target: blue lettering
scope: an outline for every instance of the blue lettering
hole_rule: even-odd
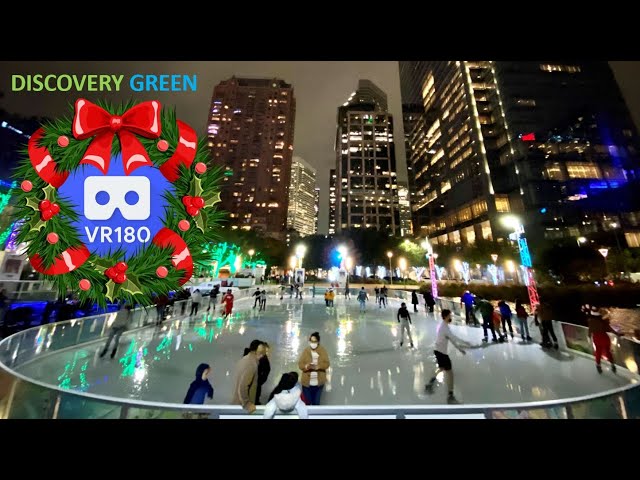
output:
[[[130,82],[130,88],[134,91],[139,92],[144,90],[144,80],[143,75],[139,74],[136,74],[131,77]]]
[[[160,86],[159,90],[162,91],[169,91],[168,82],[168,75],[160,75],[159,78],[160,82]]]
[[[184,86],[184,90],[187,91],[189,86],[190,90],[195,92],[197,89],[197,75],[191,75],[193,76],[185,75],[183,77]]]

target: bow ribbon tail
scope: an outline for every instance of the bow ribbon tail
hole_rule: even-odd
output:
[[[134,134],[126,130],[120,130],[118,133],[122,151],[122,159],[124,167],[125,175],[128,175],[136,169],[142,166],[153,166],[153,164],[149,158],[147,153],[140,141],[136,138]]]
[[[106,131],[96,136],[87,149],[80,163],[95,166],[106,175],[109,169],[111,154],[111,149],[114,133],[109,131]]]

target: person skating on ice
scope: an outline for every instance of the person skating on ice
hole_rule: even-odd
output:
[[[448,403],[459,403],[454,396],[454,378],[451,360],[448,354],[449,341],[463,354],[467,354],[462,346],[471,347],[469,343],[459,338],[452,333],[449,325],[452,320],[451,310],[445,309],[441,312],[442,320],[437,328],[434,349],[438,367],[429,382],[425,387],[426,393],[433,393],[436,383],[436,377],[440,372],[444,372],[445,380],[448,390],[448,395],[447,399]]]
[[[601,360],[603,356],[611,363],[611,372],[616,373],[616,367],[611,350],[611,341],[609,337],[608,332],[612,333],[619,337],[622,335],[612,329],[608,320],[597,307],[591,305],[588,322],[588,328],[589,336],[594,344],[596,367],[598,373],[602,373]]]
[[[414,309],[414,313],[417,313],[418,311],[418,306],[419,302],[417,293],[414,289],[414,291],[412,291],[411,298],[412,296],[411,302],[413,305]]]
[[[358,293],[357,301],[358,300],[360,304],[360,311],[365,311],[365,304],[368,299],[368,296],[364,287],[361,287],[361,289]]]
[[[493,318],[494,308],[492,304],[488,301],[484,299],[480,296],[475,296],[475,303],[474,316],[478,311],[481,315],[483,320],[482,329],[483,327],[484,337],[483,341],[488,343],[488,334],[487,330],[490,329],[493,337],[493,342],[497,342],[499,341],[496,335],[493,322]]]
[[[221,303],[224,305],[223,315],[226,317],[230,316],[232,312],[234,303],[234,296],[231,289],[228,289],[227,292],[222,299]]]
[[[260,311],[264,311],[266,310],[266,306],[267,296],[266,290],[263,289],[260,293],[260,298],[259,296],[260,302]]]
[[[400,325],[400,330],[401,336],[400,345],[402,348],[404,341],[404,333],[406,329],[406,333],[407,332],[411,348],[415,347],[412,340],[410,324],[411,320],[410,315],[405,303],[403,302],[400,308],[397,313],[397,320]]]
[[[499,309],[502,320],[502,326],[505,336],[507,336],[507,324],[508,326],[510,335],[513,340],[514,334],[512,324],[512,312],[508,304],[502,299],[498,304]]]
[[[111,358],[114,358],[118,348],[121,335],[127,330],[132,314],[132,306],[128,304],[122,304],[119,311],[117,312],[116,317],[111,326],[106,344],[100,354],[101,359],[106,354],[113,340],[115,339],[115,341],[111,355]]]
[[[261,300],[260,295],[261,297],[261,292],[260,288],[257,288],[255,292],[251,295],[255,298],[254,304],[252,308],[254,309],[258,306],[259,306]]]
[[[200,304],[202,301],[202,295],[199,289],[196,289],[193,293],[191,297],[192,301],[192,306],[190,316],[194,316],[195,315],[197,316]]]
[[[516,315],[520,326],[520,330],[522,337],[523,341],[530,341],[533,339],[530,335],[528,323],[528,314],[522,303],[519,299],[516,299],[515,305]]]

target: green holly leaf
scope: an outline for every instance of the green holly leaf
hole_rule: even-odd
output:
[[[194,176],[191,183],[190,188],[190,195],[194,197],[198,197],[202,196],[203,190],[201,184],[202,183],[200,178]]]
[[[111,280],[110,280],[106,283],[107,289],[107,291],[105,297],[112,302],[113,302],[119,289],[120,285],[117,284]]]
[[[205,208],[213,206],[221,201],[220,195],[220,191],[212,191],[203,197],[203,198],[205,202]]]
[[[29,228],[28,232],[39,231],[45,227],[46,222],[42,220],[39,216],[34,215],[25,225]]]
[[[122,290],[131,294],[131,295],[142,294],[141,286],[138,282],[137,278],[132,276],[128,276],[126,281],[121,284]]]
[[[53,186],[49,184],[47,186],[42,189],[45,194],[45,199],[49,200],[50,201],[54,201],[55,199],[55,194],[58,190]]]
[[[97,270],[101,271],[102,273],[108,268],[113,265],[108,260],[101,257],[97,257],[94,264],[95,265]]]
[[[207,221],[207,217],[205,212],[201,209],[198,214],[195,218],[195,223],[197,228],[204,233],[205,232],[205,228]]]
[[[31,198],[27,198],[26,201],[26,206],[32,208],[34,211],[39,212],[39,202]]]
[[[101,265],[96,262],[94,265],[94,269],[103,275],[105,271],[106,271],[108,267]]]

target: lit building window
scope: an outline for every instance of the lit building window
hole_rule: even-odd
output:
[[[600,179],[601,175],[599,170],[597,166],[592,164],[568,163],[567,166],[567,171],[570,178],[581,178],[588,179],[586,178]]]
[[[504,213],[510,212],[510,205],[508,197],[504,196],[496,196],[495,201],[496,208],[497,212]]]
[[[547,72],[560,72],[573,73],[577,73],[581,72],[581,66],[563,65],[541,64],[540,69]]]
[[[531,99],[518,98],[515,103],[519,106],[530,107],[534,107],[537,105],[536,104],[535,100]]]
[[[481,227],[482,235],[483,239],[488,240],[493,240],[492,236],[492,232],[489,220],[481,223]]]
[[[636,248],[640,247],[640,232],[625,232],[625,238],[629,248]]]
[[[547,165],[545,170],[546,176],[549,180],[554,180],[561,181],[565,180],[564,174],[559,164],[557,163]]]

